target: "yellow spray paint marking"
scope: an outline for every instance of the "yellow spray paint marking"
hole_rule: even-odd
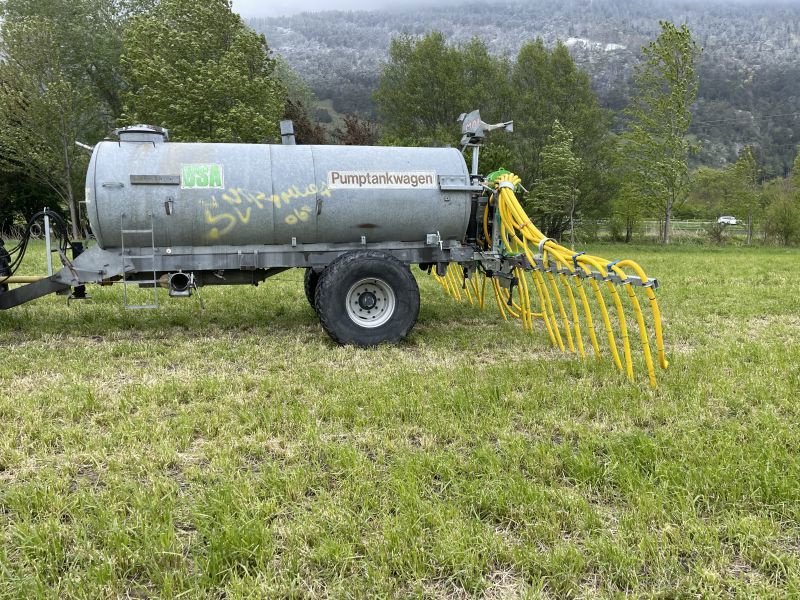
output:
[[[288,215],[285,219],[285,223],[290,225],[294,225],[301,221],[303,222],[308,221],[310,216],[311,208],[307,206],[304,206],[300,209],[295,209],[292,214]]]
[[[205,219],[206,223],[213,226],[208,233],[208,237],[212,240],[216,240],[232,231],[236,225],[237,222],[235,217],[231,214],[225,213],[218,215],[212,215],[208,207],[205,208]],[[218,223],[226,223],[224,227],[219,227]]]
[[[234,209],[239,218],[239,222],[243,224],[248,224],[250,219],[251,211],[251,207],[247,207],[244,212],[237,208]]]
[[[308,222],[314,209],[306,204],[297,209],[291,206],[296,200],[319,196],[329,198],[332,192],[325,182],[319,185],[312,183],[302,188],[295,184],[277,193],[268,195],[261,191],[251,191],[240,188],[228,188],[218,199],[215,194],[205,204],[204,217],[205,223],[210,226],[206,237],[214,241],[229,234],[239,225],[248,225],[255,211],[280,209],[291,210],[282,220],[286,225],[295,225],[302,222]]]

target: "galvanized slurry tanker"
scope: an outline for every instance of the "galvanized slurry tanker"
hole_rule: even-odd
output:
[[[142,124],[118,130],[116,140],[104,140],[93,149],[86,180],[86,208],[97,245],[69,260],[66,226],[52,213],[63,268],[52,276],[9,290],[6,285],[28,281],[14,276],[26,248],[28,235],[8,253],[0,245],[0,309],[7,309],[51,293],[66,293],[87,283],[122,283],[126,307],[139,308],[158,306],[158,287],[168,288],[170,296],[189,296],[204,285],[256,284],[289,268],[305,268],[305,292],[326,332],[338,343],[367,346],[402,340],[415,325],[419,309],[419,290],[408,266],[416,264],[433,275],[453,297],[484,306],[489,281],[501,316],[518,318],[529,332],[540,319],[553,345],[585,356],[584,332],[596,357],[601,355],[599,327],[605,329],[606,344],[617,367],[633,378],[633,362],[626,315],[618,288],[624,288],[634,315],[651,384],[656,382],[647,324],[634,288],[642,288],[652,310],[651,323],[660,367],[666,368],[660,316],[654,290],[657,286],[633,260],[612,261],[570,250],[545,237],[528,218],[514,194],[521,184],[515,175],[501,170],[486,177],[478,175],[479,151],[488,130],[512,127],[510,122],[487,126],[476,111],[462,117],[462,145],[473,149],[471,173],[458,149],[295,145],[289,124],[282,123],[284,145],[168,143],[166,130]],[[144,305],[129,305],[128,285],[152,289],[152,301]],[[598,327],[592,310],[598,311],[602,325]]]

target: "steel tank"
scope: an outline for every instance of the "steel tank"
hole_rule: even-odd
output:
[[[101,248],[116,248],[123,245],[188,246],[218,246],[326,243],[388,242],[424,241],[427,234],[438,233],[443,240],[463,240],[470,215],[469,171],[459,150],[452,148],[423,148],[193,143],[169,143],[165,131],[149,126],[135,126],[120,131],[118,141],[102,141],[94,148],[85,183],[87,210],[92,231]]]

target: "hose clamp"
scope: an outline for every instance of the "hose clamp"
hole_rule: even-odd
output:
[[[632,282],[631,278],[629,277],[623,272],[621,276],[616,274],[612,269],[614,265],[620,262],[620,260],[616,260],[611,262],[607,264],[607,280],[612,281],[617,284],[623,285],[628,284],[629,286]]]
[[[538,246],[538,251],[535,257],[537,264],[541,264],[541,270],[545,271],[549,270],[550,266],[549,261],[546,261],[544,257],[544,247],[547,241],[556,241],[551,238],[544,237],[539,243]]]
[[[516,187],[512,182],[506,181],[501,181],[497,186],[498,189],[507,188],[512,190],[513,192],[516,188]]]

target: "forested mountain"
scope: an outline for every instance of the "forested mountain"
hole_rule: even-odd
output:
[[[465,42],[475,36],[483,40],[494,54],[513,58],[524,42],[540,37],[551,47],[560,39],[569,47],[575,61],[588,71],[603,106],[618,112],[627,103],[633,66],[639,61],[640,49],[657,35],[661,19],[687,24],[703,50],[700,67],[700,90],[691,131],[701,144],[695,161],[714,166],[733,162],[743,145],[754,145],[767,175],[784,175],[790,170],[800,134],[800,3],[778,2],[661,1],[597,0],[530,0],[523,2],[479,2],[455,6],[361,12],[338,12],[306,13],[278,19],[250,19],[249,25],[266,34],[270,46],[307,80],[320,99],[331,99],[337,111],[373,115],[372,95],[392,38],[402,34],[419,35],[438,29],[453,43]]]

